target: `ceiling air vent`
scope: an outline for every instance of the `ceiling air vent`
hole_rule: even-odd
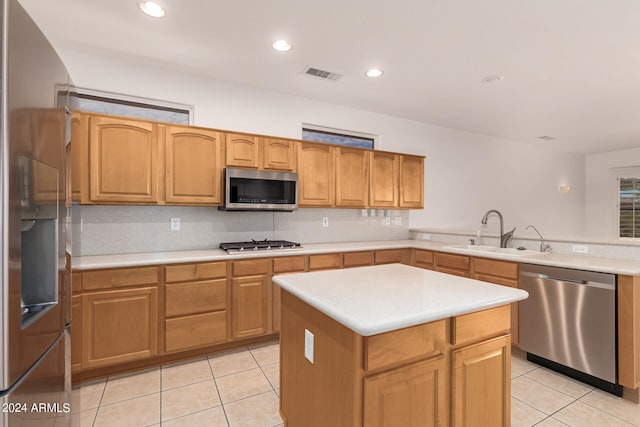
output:
[[[335,73],[308,66],[303,70],[303,74],[324,79],[333,81],[337,81],[343,75]]]

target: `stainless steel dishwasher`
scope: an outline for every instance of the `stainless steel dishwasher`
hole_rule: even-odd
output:
[[[527,352],[528,359],[564,373],[620,396],[623,388],[617,384],[616,319],[616,275],[536,265],[522,264],[520,272],[520,287],[529,293],[529,298],[519,303],[520,347]]]

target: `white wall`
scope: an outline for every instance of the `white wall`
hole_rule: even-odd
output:
[[[501,210],[505,217],[505,227],[517,226],[521,230],[532,222],[546,235],[579,236],[584,232],[584,156],[562,153],[515,141],[504,140],[394,117],[272,92],[118,59],[97,56],[61,48],[60,53],[76,86],[195,105],[195,125],[295,138],[300,138],[302,122],[380,135],[377,149],[427,155],[425,170],[425,210],[410,212],[410,227],[438,227],[477,228],[484,212],[492,208]],[[561,196],[557,191],[558,184],[565,182],[574,189],[569,195]],[[492,220],[489,226],[493,231],[498,225]]]
[[[615,179],[618,171],[623,168],[635,168],[640,167],[640,148],[631,149],[587,155],[585,163],[585,179],[587,191],[585,201],[585,231],[590,237],[606,240],[617,240],[617,188]]]

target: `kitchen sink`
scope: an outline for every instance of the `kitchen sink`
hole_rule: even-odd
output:
[[[493,253],[507,255],[519,257],[537,255],[541,253],[533,250],[526,250],[528,249],[521,250],[514,248],[503,248],[491,246],[479,245],[452,245],[450,246],[444,246],[443,249],[467,250],[476,252]]]

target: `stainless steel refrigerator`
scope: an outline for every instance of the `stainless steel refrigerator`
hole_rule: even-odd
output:
[[[0,426],[59,426],[70,425],[70,343],[69,339],[70,303],[70,281],[66,229],[68,210],[67,191],[68,114],[64,105],[69,82],[67,71],[53,48],[17,0],[0,0],[1,33],[0,176],[1,229],[2,237],[1,255],[0,332]]]

